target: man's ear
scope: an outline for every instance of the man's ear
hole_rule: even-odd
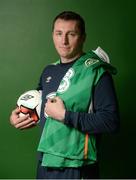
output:
[[[83,35],[82,36],[82,37],[84,43],[86,39],[86,33]]]

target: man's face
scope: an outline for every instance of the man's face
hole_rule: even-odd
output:
[[[85,39],[85,36],[81,35],[80,30],[79,30],[77,22],[73,20],[68,20],[68,21],[60,19],[57,19],[54,25],[53,35],[53,39],[55,47],[62,61],[63,62],[65,63],[70,61],[73,60],[81,55],[82,51],[83,44]]]

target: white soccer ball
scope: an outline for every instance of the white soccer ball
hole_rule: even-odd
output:
[[[29,114],[32,119],[37,122],[39,121],[40,114],[41,108],[42,97],[41,99],[42,94],[41,91],[35,90],[30,90],[24,93],[19,97],[17,101],[17,105],[20,109],[20,113],[19,115],[20,117],[24,115],[25,114]]]

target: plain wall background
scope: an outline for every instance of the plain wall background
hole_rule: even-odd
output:
[[[135,0],[117,0],[119,1],[111,0],[96,1],[94,0],[38,0],[0,0],[0,102],[0,178],[35,178],[36,164],[36,151],[39,139],[38,135],[39,131],[38,127],[32,129],[21,131],[14,128],[9,124],[9,117],[12,110],[16,105],[16,101],[19,95],[25,91],[36,87],[41,73],[44,67],[49,63],[56,61],[58,57],[54,48],[52,41],[51,33],[52,21],[57,14],[65,10],[72,10],[81,14],[84,18],[86,22],[87,39],[84,47],[85,51],[92,49],[96,49],[99,45],[109,54],[112,64],[118,68],[118,74],[114,78],[120,107],[121,123],[121,131],[116,135],[104,135],[101,147],[101,178],[136,178],[136,168],[135,164],[136,160],[136,146],[135,142],[136,132],[135,127],[136,123],[135,112],[135,85],[136,45],[135,36],[136,32],[135,17]]]

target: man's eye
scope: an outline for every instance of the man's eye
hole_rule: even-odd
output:
[[[69,33],[70,36],[76,36],[76,34],[74,33]]]
[[[61,32],[57,32],[56,35],[59,36],[63,34]]]

